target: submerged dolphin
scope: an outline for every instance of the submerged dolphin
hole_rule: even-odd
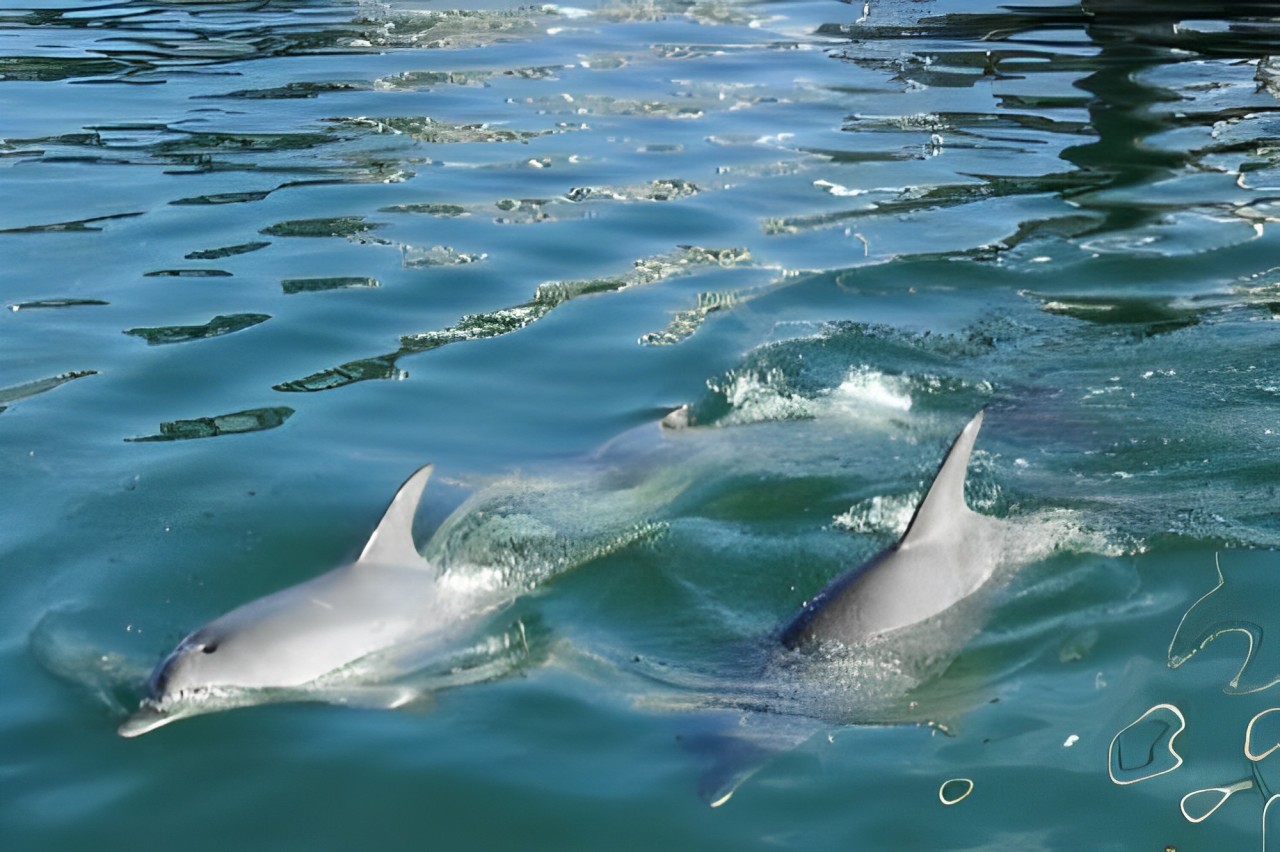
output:
[[[123,737],[137,736],[179,718],[257,701],[235,699],[244,690],[285,690],[304,686],[370,654],[425,636],[449,623],[449,611],[441,612],[441,596],[434,569],[419,554],[412,537],[412,522],[433,466],[427,465],[415,472],[401,486],[358,558],[352,563],[237,608],[189,634],[153,672],[140,708],[118,728]]]
[[[930,488],[901,539],[865,563],[837,577],[803,607],[781,633],[781,643],[790,650],[814,641],[835,641],[851,646],[920,622],[945,611],[980,588],[994,574],[999,558],[986,517],[971,510],[964,499],[964,486],[971,453],[984,417],[980,411],[958,435],[941,465]]]

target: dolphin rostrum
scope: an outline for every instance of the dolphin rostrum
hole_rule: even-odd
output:
[[[234,609],[191,633],[153,670],[142,706],[119,727],[121,736],[134,737],[179,718],[261,701],[244,697],[246,692],[300,688],[373,653],[423,637],[449,624],[454,604],[441,594],[434,569],[420,556],[412,537],[413,518],[433,466],[421,467],[403,483],[358,558],[352,563]]]
[[[943,461],[930,488],[901,538],[864,564],[840,575],[809,601],[781,632],[781,643],[791,649],[814,642],[833,641],[852,646],[920,622],[945,611],[980,588],[993,574],[998,564],[998,548],[994,547],[988,518],[969,509],[964,497],[964,486],[971,453],[984,417],[981,411],[962,429]]]

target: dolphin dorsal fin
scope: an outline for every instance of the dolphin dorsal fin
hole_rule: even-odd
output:
[[[433,465],[429,464],[420,468],[402,484],[358,558],[357,563],[373,563],[412,566],[423,561],[414,542],[412,533],[413,521],[424,489],[433,470]]]
[[[964,486],[970,458],[985,412],[980,410],[962,430],[953,443],[942,463],[925,498],[917,508],[911,522],[901,540],[900,545],[910,545],[913,539],[920,540],[930,537],[933,530],[944,529],[957,518],[971,512],[964,498]]]

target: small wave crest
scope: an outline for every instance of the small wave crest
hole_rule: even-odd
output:
[[[804,388],[785,370],[779,367],[760,369],[747,368],[729,371],[722,377],[707,381],[708,389],[728,411],[716,421],[724,426],[763,422],[830,417],[884,417],[911,411],[914,379],[904,375],[890,375],[862,364],[849,370],[842,381],[832,388]]]
[[[862,534],[882,535],[886,534],[899,535],[905,530],[914,514],[920,495],[915,493],[901,495],[878,495],[851,507],[845,512],[834,517],[832,523],[835,527]]]
[[[678,480],[647,479],[624,488],[609,488],[603,477],[571,477],[557,478],[514,478],[491,486],[467,501],[442,524],[427,546],[425,558],[438,565],[445,588],[477,595],[528,590],[545,580],[637,542],[660,535],[665,527],[661,522],[646,520],[682,486]]]
[[[114,715],[123,716],[137,703],[137,685],[145,681],[154,661],[148,659],[139,643],[143,631],[97,610],[78,606],[64,606],[47,611],[34,626],[29,638],[29,648],[33,656],[44,669],[59,679],[72,685]]]

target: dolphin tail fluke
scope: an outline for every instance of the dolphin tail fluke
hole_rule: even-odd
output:
[[[698,737],[688,744],[691,748],[711,754],[710,764],[698,778],[698,795],[708,807],[716,808],[726,803],[741,785],[774,757],[778,752],[755,743],[744,737],[728,735]]]
[[[420,468],[402,484],[361,553],[358,562],[412,566],[423,562],[412,536],[413,521],[424,489],[433,470],[433,465],[429,464]]]
[[[680,738],[686,749],[701,756],[706,767],[699,777],[698,794],[708,806],[715,808],[725,804],[742,784],[776,757],[793,749],[809,739],[821,726],[810,719],[779,714],[732,714],[730,719],[718,713],[706,720],[710,729]]]
[[[953,443],[942,463],[924,499],[918,507],[902,540],[904,544],[909,543],[913,536],[922,537],[930,535],[930,530],[943,529],[955,523],[955,519],[971,512],[964,498],[964,487],[971,454],[985,414],[984,410],[978,412],[962,430]]]

